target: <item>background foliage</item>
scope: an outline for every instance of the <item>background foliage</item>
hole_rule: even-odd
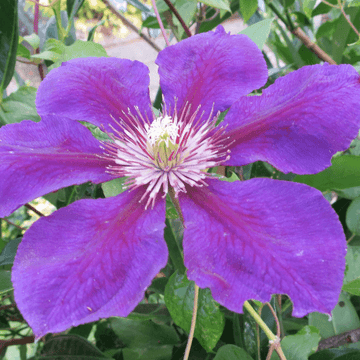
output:
[[[63,334],[47,336],[35,344],[32,333],[14,304],[10,273],[17,247],[25,230],[42,214],[47,214],[80,198],[96,198],[114,195],[122,191],[122,178],[103,185],[85,184],[66,188],[36,200],[0,221],[0,359],[96,360],[105,358],[131,360],[141,359],[172,360],[182,359],[190,326],[194,294],[193,285],[186,277],[180,249],[182,237],[181,224],[171,203],[167,203],[165,238],[170,250],[170,261],[147,290],[145,298],[127,318],[113,318],[76,327]],[[149,2],[136,0],[127,1],[73,0],[54,1],[50,7],[40,7],[40,23],[36,17],[36,7],[33,2],[22,0],[2,0],[0,4],[0,126],[28,119],[39,122],[35,107],[36,88],[27,85],[28,81],[15,71],[16,62],[27,62],[43,77],[47,71],[72,58],[87,56],[107,56],[105,49],[94,41],[95,35],[107,28],[117,33],[127,19],[150,38],[159,34],[159,26]],[[288,360],[360,360],[360,226],[360,136],[353,141],[348,150],[334,156],[331,167],[316,175],[296,176],[292,174],[285,175],[266,163],[259,162],[242,167],[221,169],[230,182],[262,176],[305,183],[322,191],[339,215],[348,240],[347,264],[342,294],[330,320],[326,315],[315,313],[300,319],[291,316],[291,302],[287,297],[275,295],[270,303],[277,316],[275,318],[268,306],[252,302],[266,323],[276,334],[278,324],[282,339],[281,345]],[[268,86],[278,77],[305,65],[325,62],[352,64],[360,72],[360,1],[329,0],[325,1],[303,0],[209,0],[201,2],[184,0],[171,0],[188,27],[197,33],[209,31],[233,16],[240,16],[248,26],[243,32],[250,36],[263,51],[269,70]],[[209,290],[200,290],[199,313],[190,359],[241,360],[259,360],[267,357],[269,347],[267,338],[247,311],[242,314],[233,313],[217,304],[212,298]],[[187,37],[185,30],[163,0],[156,0],[157,6],[165,26],[178,41]],[[86,41],[77,40],[74,21],[82,29],[89,25]],[[17,90],[10,93],[7,88],[11,81]],[[159,108],[160,90],[153,106]],[[274,352],[270,359],[279,358]]]

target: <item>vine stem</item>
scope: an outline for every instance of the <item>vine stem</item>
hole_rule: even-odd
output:
[[[170,46],[170,43],[165,31],[165,29],[162,22],[160,15],[156,6],[155,0],[151,0],[152,5],[157,19],[162,33],[165,40],[167,46]]]
[[[35,34],[38,35],[39,25],[39,3],[37,2],[35,3],[34,12],[34,20],[33,29]],[[38,69],[41,80],[43,80],[45,76],[44,73],[44,69],[42,63],[38,64]],[[40,52],[39,46],[35,51],[36,54],[39,54]]]
[[[183,360],[188,360],[192,343],[193,340],[196,323],[196,321],[198,305],[199,287],[194,283],[194,304],[192,316],[190,331],[188,339]]]
[[[273,346],[278,355],[281,360],[286,360],[286,358],[284,354],[280,345],[280,338],[274,334],[273,333],[262,319],[260,316],[250,304],[248,301],[244,301],[244,306],[257,323],[261,328],[269,339],[269,343]]]
[[[164,0],[166,4],[167,4],[170,9],[174,14],[179,21],[188,37],[191,37],[192,35],[189,29],[180,15],[174,6],[170,1],[171,0]]]

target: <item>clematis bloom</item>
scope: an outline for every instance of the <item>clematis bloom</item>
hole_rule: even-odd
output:
[[[178,198],[185,222],[183,246],[187,276],[201,287],[209,287],[215,300],[235,312],[242,312],[243,302],[249,298],[267,302],[273,293],[288,294],[294,303],[293,315],[300,317],[312,311],[329,313],[336,304],[342,283],[346,243],[342,228],[336,214],[320,192],[303,184],[260,178],[229,183],[212,178],[206,171],[209,167],[221,165],[241,166],[259,160],[268,162],[283,172],[310,174],[323,170],[331,164],[330,159],[335,152],[345,150],[356,135],[360,124],[360,86],[358,73],[349,65],[334,66],[322,65],[306,66],[278,80],[259,96],[245,96],[266,83],[267,69],[260,50],[246,35],[228,35],[220,25],[215,31],[194,36],[161,51],[157,59],[164,102],[162,115],[153,115],[148,91],[149,79],[147,67],[140,62],[113,58],[88,58],[71,60],[50,72],[39,87],[36,104],[42,120],[38,123],[27,121],[0,128],[1,175],[0,180],[0,217],[6,216],[30,200],[66,186],[87,182],[100,183],[126,175],[130,191],[109,198],[80,200],[39,220],[25,233],[14,262],[12,277],[17,305],[37,337],[110,316],[127,316],[141,300],[145,289],[167,261],[168,255],[163,235],[165,212],[165,196],[171,187]],[[97,140],[79,120],[101,127],[112,139],[106,142]],[[218,112],[229,110],[220,126],[215,126]]]

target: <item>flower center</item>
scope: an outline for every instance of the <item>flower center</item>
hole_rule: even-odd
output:
[[[149,153],[153,156],[154,160],[154,164],[160,168],[165,171],[169,171],[177,162],[179,160],[179,156],[175,156],[179,147],[176,143],[176,140],[178,136],[179,127],[175,123],[171,117],[167,115],[156,118],[151,125],[146,124],[145,126],[147,130],[148,144],[148,149]]]
[[[215,127],[217,116],[210,115],[208,119],[202,119],[199,113],[200,107],[193,111],[188,103],[179,115],[176,110],[171,116],[165,110],[160,117],[155,117],[151,123],[138,112],[138,116],[133,115],[129,110],[128,114],[124,114],[123,118],[115,121],[119,128],[113,128],[114,133],[107,133],[113,142],[103,142],[105,152],[103,157],[111,161],[113,165],[107,166],[107,171],[117,177],[128,177],[126,185],[130,190],[145,185],[145,191],[141,201],[147,197],[146,208],[150,204],[154,205],[157,194],[162,190],[164,196],[168,193],[169,185],[174,189],[176,198],[180,192],[186,192],[186,186],[207,186],[205,179],[211,175],[206,170],[211,167],[218,166],[230,158],[228,149],[229,143],[223,126]]]

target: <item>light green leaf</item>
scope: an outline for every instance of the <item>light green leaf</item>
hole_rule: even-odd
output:
[[[23,86],[6,98],[3,101],[0,108],[0,123],[6,124],[15,123],[19,122],[23,120],[27,120],[40,121],[40,118],[37,113],[35,105],[36,88],[31,87]]]
[[[253,358],[243,349],[234,345],[229,344],[221,347],[218,351],[214,359],[215,360],[253,360]]]
[[[314,175],[297,175],[294,179],[295,182],[304,183],[320,190],[321,191],[344,189],[354,187],[360,185],[360,157],[352,155],[342,155],[332,159],[332,166],[331,166],[323,171]]]
[[[256,11],[258,7],[258,1],[256,0],[239,0],[240,2],[240,10],[243,17],[244,22],[247,23],[247,22],[252,16]]]
[[[32,47],[34,49],[35,49],[39,48],[40,44],[40,39],[38,35],[34,33],[33,34],[26,36],[23,37],[23,39],[29,43]]]
[[[351,294],[355,295],[360,296],[360,277],[356,279],[344,285],[343,284],[342,290],[343,290]]]
[[[287,336],[281,341],[281,346],[287,360],[308,360],[308,357],[317,350],[318,344],[321,338],[319,331],[316,327],[312,326],[306,326],[295,335],[291,335]],[[271,360],[275,360],[279,359],[278,355],[274,351]]]
[[[360,247],[358,246],[353,246],[349,245],[347,250],[346,259],[346,268],[344,282],[346,284],[350,282],[359,277],[360,277]]]
[[[353,200],[347,210],[346,215],[346,223],[350,231],[355,234],[360,235],[360,197],[357,197],[357,198]]]
[[[230,1],[228,0],[204,0],[201,2],[212,7],[229,11],[230,12],[231,12],[230,5]]]
[[[124,185],[126,181],[127,177],[123,177],[121,178],[117,178],[115,179],[101,184],[102,189],[106,198],[115,196],[125,191],[126,189]]]
[[[308,18],[311,18],[312,12],[316,3],[316,0],[304,0],[303,3],[303,10],[305,14]]]
[[[224,314],[220,311],[219,306],[213,299],[209,289],[200,289],[199,294],[197,320],[194,335],[207,352],[211,351],[215,347],[221,336],[224,329],[225,321]],[[175,272],[170,278],[165,289],[165,303],[175,323],[189,333],[191,322],[194,299],[194,282],[188,280],[186,276]]]
[[[320,332],[321,337],[325,339],[338,334],[360,327],[360,321],[358,316],[356,310],[349,299],[347,295],[342,292],[339,298],[338,303],[332,312],[332,316],[330,319],[328,315],[319,313],[311,313],[309,317],[309,324],[315,326]]]
[[[54,65],[51,66],[51,69],[60,66],[62,62],[77,58],[92,57],[106,57],[108,56],[105,50],[102,45],[89,41],[84,41],[78,40],[71,45],[65,47],[63,52],[57,60]]]
[[[239,33],[249,36],[250,39],[255,42],[259,49],[262,50],[263,47],[269,35],[273,18],[271,19],[266,19],[258,22],[248,27]]]

